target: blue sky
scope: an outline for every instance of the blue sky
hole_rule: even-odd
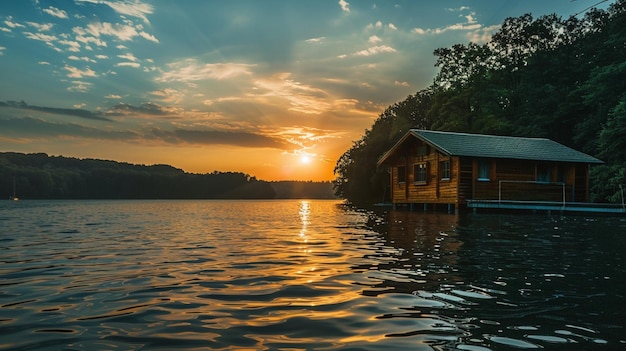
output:
[[[0,151],[37,152],[83,158],[98,158],[142,164],[170,164],[190,172],[240,171],[268,180],[331,180],[336,159],[357,140],[385,108],[430,85],[436,73],[433,49],[488,40],[505,18],[531,13],[535,17],[552,13],[567,18],[599,2],[582,0],[520,1],[484,0],[465,1],[247,0],[218,1],[198,0],[22,0],[0,1]]]

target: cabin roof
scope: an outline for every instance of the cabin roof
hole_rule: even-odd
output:
[[[387,152],[379,159],[378,164],[382,164],[410,137],[418,138],[443,153],[452,156],[530,160],[539,161],[551,161],[596,164],[604,163],[601,160],[573,149],[549,139],[543,138],[514,137],[477,134],[461,133],[411,129]]]

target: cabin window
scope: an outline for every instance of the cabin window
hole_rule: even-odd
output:
[[[414,184],[418,185],[422,185],[427,183],[427,178],[428,174],[427,169],[427,163],[417,163],[419,164],[414,164]]]
[[[445,161],[440,161],[440,171],[441,179],[444,180],[449,180],[451,177],[451,173],[450,160],[443,160]]]
[[[490,177],[491,163],[489,160],[481,159],[482,160],[478,160],[478,181],[490,181]]]
[[[397,166],[398,173],[397,180],[398,178],[398,183],[405,183],[406,179],[406,171],[405,166],[399,166],[398,168]]]
[[[551,180],[551,174],[550,169],[548,166],[544,165],[538,165],[537,167],[536,180],[538,182],[545,183],[549,183]]]

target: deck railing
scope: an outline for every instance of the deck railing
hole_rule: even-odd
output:
[[[538,187],[545,187],[546,191],[550,190],[554,193],[548,194],[553,196],[558,194],[555,191],[555,187],[560,188],[560,192],[561,200],[564,208],[566,204],[566,184],[563,182],[549,182],[527,181],[505,180],[500,180],[498,190],[498,202],[514,200],[515,201],[524,201],[520,199],[503,199],[503,184],[509,183],[514,184],[526,184],[533,185],[533,188]],[[522,189],[515,189],[518,191],[524,191],[523,187]],[[533,201],[537,202],[537,199],[527,199]],[[531,189],[526,189],[527,191]]]

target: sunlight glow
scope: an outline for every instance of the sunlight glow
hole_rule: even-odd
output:
[[[311,157],[307,155],[304,155],[300,157],[300,162],[303,164],[307,164],[311,163]]]

